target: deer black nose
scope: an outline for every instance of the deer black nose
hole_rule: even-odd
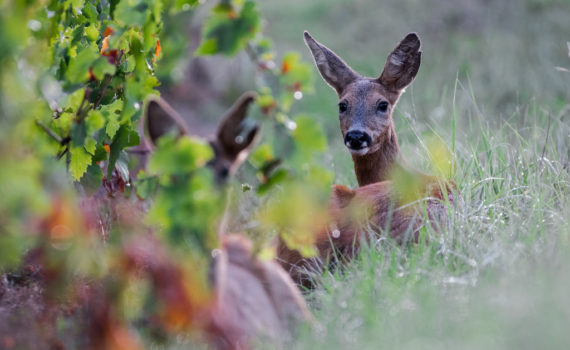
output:
[[[349,149],[358,150],[365,148],[370,146],[372,140],[370,136],[366,132],[355,130],[348,132],[345,137],[345,144]]]

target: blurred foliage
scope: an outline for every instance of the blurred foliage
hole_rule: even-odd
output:
[[[216,220],[220,215],[223,207],[221,193],[213,182],[213,178],[210,170],[205,168],[206,162],[213,157],[213,152],[209,145],[201,140],[188,137],[176,139],[169,137],[162,137],[155,152],[151,157],[148,169],[149,174],[158,176],[158,184],[160,188],[149,216],[150,222],[159,225],[167,235],[167,239],[172,247],[177,247],[183,251],[188,249],[195,250],[204,255],[208,255],[210,250],[215,248]],[[143,180],[149,182],[150,177]]]
[[[291,115],[293,102],[302,99],[304,93],[312,93],[314,80],[311,65],[302,61],[299,53],[293,52],[286,53],[278,64],[271,40],[263,36],[259,29],[259,18],[254,1],[223,1],[218,5],[213,7],[202,32],[202,41],[196,52],[200,55],[233,55],[244,49],[251,60],[257,66],[258,80],[258,94],[257,103],[261,111],[261,119],[268,127],[264,128],[264,139],[251,156],[250,163],[256,170],[260,183],[256,191],[259,196],[268,198],[258,210],[261,225],[254,228],[259,241],[280,234],[290,248],[299,249],[307,256],[315,254],[312,236],[327,218],[325,210],[333,174],[321,165],[324,152],[327,150],[327,140],[321,125],[309,116]]]
[[[196,52],[197,55],[222,54],[232,56],[241,51],[256,34],[258,32],[260,25],[259,15],[257,11],[255,2],[251,1],[246,1],[238,7],[238,3],[243,1],[237,1],[229,2],[223,1],[212,9],[210,16],[207,20],[203,28],[202,41]]]
[[[138,348],[145,337],[168,340],[170,335],[200,326],[194,317],[212,301],[206,274],[212,249],[217,247],[216,235],[225,204],[225,192],[214,181],[207,163],[214,155],[209,145],[200,139],[165,137],[159,141],[146,169],[134,168],[142,138],[138,127],[147,97],[156,94],[161,79],[169,80],[187,46],[180,29],[200,2],[177,0],[81,0],[19,1],[7,0],[0,5],[0,193],[0,270],[16,277],[24,271],[40,271],[47,301],[82,306],[93,316],[89,323],[69,322],[93,343],[93,348]],[[312,69],[295,53],[287,53],[277,65],[270,41],[261,34],[261,18],[254,1],[220,1],[202,25],[203,39],[195,54],[232,56],[245,51],[258,71],[259,118],[268,132],[249,163],[255,168],[259,182],[255,186],[263,204],[257,210],[261,223],[249,233],[258,240],[264,258],[270,257],[266,238],[281,234],[293,246],[309,255],[314,253],[312,235],[326,218],[324,210],[332,175],[319,164],[326,147],[326,138],[319,124],[308,116],[290,116],[292,103],[313,89]],[[52,322],[66,322],[68,315],[56,315]],[[78,293],[87,283],[89,292]],[[133,327],[142,323],[148,327]]]

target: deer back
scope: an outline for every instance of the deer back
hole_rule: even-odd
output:
[[[352,189],[339,185],[333,185],[329,207],[330,223],[315,234],[315,243],[318,253],[317,257],[305,258],[298,251],[287,248],[284,242],[279,242],[278,260],[296,283],[308,288],[313,286],[311,275],[321,272],[327,263],[328,270],[334,270],[337,266],[346,264],[357,255],[363,242],[374,241],[388,236],[400,244],[408,242],[418,242],[420,229],[424,224],[429,224],[435,232],[441,231],[448,222],[448,209],[457,202],[455,185],[449,182],[439,182],[437,177],[423,176],[424,183],[418,186],[424,190],[413,199],[405,199],[391,181],[383,181]]]
[[[299,291],[287,273],[277,264],[273,261],[261,261],[252,255],[252,242],[242,235],[226,235],[223,239],[222,248],[219,254],[213,260],[212,267],[216,302],[210,327],[215,342],[222,347],[234,348],[251,344],[252,338],[271,341],[289,339],[299,323],[309,321],[311,317],[307,307]],[[219,331],[223,330],[221,337]]]

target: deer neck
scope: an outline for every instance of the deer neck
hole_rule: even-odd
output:
[[[390,173],[397,159],[399,152],[399,148],[394,128],[392,126],[389,130],[386,136],[386,140],[374,151],[361,156],[359,155],[352,155],[355,172],[359,186],[363,186],[374,183],[387,180],[389,179]]]

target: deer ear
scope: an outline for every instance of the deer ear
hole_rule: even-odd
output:
[[[339,56],[325,46],[316,41],[306,30],[304,33],[304,39],[306,44],[310,50],[314,59],[316,65],[322,77],[340,95],[346,86],[358,78],[358,74],[353,71]]]
[[[355,191],[350,189],[345,186],[341,185],[334,185],[332,189],[332,195],[331,202],[335,205],[340,209],[346,208],[350,204],[356,193]]]
[[[226,113],[219,126],[217,134],[217,143],[222,149],[224,153],[230,156],[237,157],[239,153],[251,147],[257,138],[259,131],[259,126],[255,123],[246,119],[249,105],[255,100],[256,96],[253,92],[243,94]]]
[[[145,118],[145,123],[149,138],[152,144],[156,145],[158,139],[162,136],[169,133],[174,133],[177,135],[183,135],[188,133],[182,118],[170,107],[166,101],[160,98],[152,98],[147,103]]]
[[[392,90],[398,91],[403,89],[411,83],[415,77],[419,69],[421,61],[421,44],[419,36],[415,33],[409,33],[396,47],[388,56],[384,69],[381,75],[378,79],[379,83]]]

